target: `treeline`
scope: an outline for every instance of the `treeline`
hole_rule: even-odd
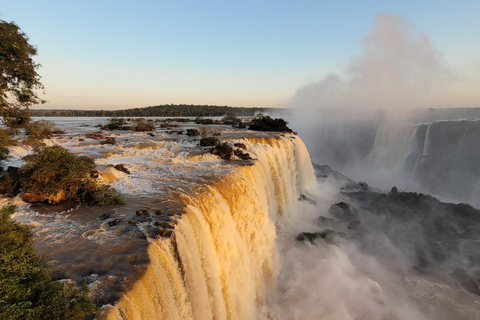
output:
[[[234,107],[223,106],[201,105],[186,105],[182,104],[178,105],[168,104],[170,105],[163,105],[121,110],[60,110],[30,109],[30,115],[34,117],[150,117],[154,116],[159,117],[188,117],[221,116],[227,115],[236,116],[253,116],[264,111],[264,108],[256,108]]]

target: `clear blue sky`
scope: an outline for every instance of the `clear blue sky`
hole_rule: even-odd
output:
[[[417,30],[425,33],[442,56],[444,64],[470,80],[472,89],[480,76],[480,1],[447,1],[443,0],[419,1],[404,0],[398,1],[244,1],[50,1],[0,0],[0,19],[16,22],[30,38],[30,42],[38,46],[39,54],[36,59],[43,66],[39,71],[46,89],[47,108],[118,109],[172,103],[228,105],[235,106],[283,106],[290,101],[298,89],[331,73],[340,73],[362,50],[362,41],[373,30],[376,13],[393,13],[413,23]]]

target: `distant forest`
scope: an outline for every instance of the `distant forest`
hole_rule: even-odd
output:
[[[263,112],[264,108],[255,108],[233,107],[223,106],[201,105],[176,105],[170,104],[168,105],[163,105],[121,110],[67,110],[61,109],[57,110],[35,109],[30,109],[30,115],[34,117],[154,117],[176,117],[189,116],[193,117],[216,116],[222,116],[226,115],[237,116],[254,116],[255,114]]]

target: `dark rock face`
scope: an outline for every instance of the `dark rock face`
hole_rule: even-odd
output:
[[[118,164],[114,166],[115,169],[119,171],[121,171],[127,174],[130,174],[130,170],[126,167],[125,166],[124,164]]]
[[[216,146],[220,144],[220,140],[218,138],[214,137],[205,137],[200,140],[200,146]]]
[[[316,232],[312,233],[308,232],[303,232],[298,235],[297,234],[296,240],[299,241],[307,241],[311,243],[312,243],[318,239],[322,239],[326,242],[331,244],[333,240],[338,233],[333,230],[327,229],[320,232]]]
[[[478,198],[480,178],[480,121],[441,121],[419,127],[415,139],[416,149],[409,154],[405,162],[405,172],[420,183],[425,189],[432,193],[445,196],[462,201],[470,201],[474,198]]]
[[[234,146],[238,148],[242,148],[242,149],[246,150],[246,145],[243,143],[235,143]]]
[[[122,221],[119,219],[115,219],[113,220],[107,222],[107,223],[109,227],[112,227],[116,225]]]
[[[339,220],[344,221],[352,221],[358,219],[358,214],[354,208],[352,206],[345,202],[340,202],[335,204],[330,207],[328,212],[333,216]]]
[[[415,193],[398,191],[396,187],[387,194],[368,191],[344,193],[355,205],[359,216],[348,225],[352,232],[356,232],[355,237],[364,252],[392,260],[397,259],[390,253],[392,244],[402,255],[402,263],[409,262],[411,266],[423,270],[433,270],[437,272],[449,272],[468,290],[477,294],[480,283],[480,252],[477,245],[480,240],[480,211],[467,204],[458,204],[444,203],[431,196]],[[353,225],[357,219],[361,222],[361,228]],[[382,237],[389,240],[384,243],[376,241]]]

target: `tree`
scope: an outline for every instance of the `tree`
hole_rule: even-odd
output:
[[[0,319],[27,319],[31,320],[44,319],[61,319],[80,320],[97,311],[97,309],[89,292],[88,287],[76,288],[71,284],[65,284],[55,280],[55,269],[46,264],[46,259],[35,252],[33,245],[33,235],[29,227],[10,220],[10,215],[16,211],[16,206],[5,206],[0,209]]]
[[[6,125],[12,128],[24,127],[30,120],[28,109],[30,105],[46,102],[38,97],[36,90],[44,88],[40,81],[41,77],[36,71],[41,65],[34,62],[32,57],[37,55],[37,48],[28,43],[28,36],[13,22],[8,23],[0,19],[0,115]]]

